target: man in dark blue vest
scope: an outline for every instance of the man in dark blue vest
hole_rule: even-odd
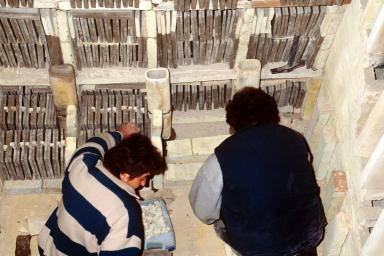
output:
[[[196,216],[206,224],[214,224],[216,232],[225,242],[231,246],[236,254],[258,256],[276,256],[317,255],[316,248],[323,238],[326,221],[322,204],[312,165],[312,156],[306,141],[302,135],[295,131],[279,124],[280,119],[275,99],[259,89],[246,87],[236,93],[233,98],[226,106],[226,118],[234,133],[218,146],[213,154],[208,158],[199,171],[189,194],[189,200]]]

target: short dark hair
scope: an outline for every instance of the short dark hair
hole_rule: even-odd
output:
[[[228,124],[232,126],[235,130],[252,124],[275,123],[279,123],[280,119],[277,105],[273,97],[269,95],[262,90],[257,88],[251,87],[245,87],[240,90],[234,94],[233,99],[228,102],[225,108],[226,110],[226,120]]]
[[[103,165],[115,176],[119,178],[121,172],[128,173],[132,179],[148,172],[152,175],[155,175],[163,173],[167,167],[165,160],[155,146],[153,146],[149,138],[141,134],[134,134],[123,140],[104,154]]]

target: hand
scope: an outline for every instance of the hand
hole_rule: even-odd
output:
[[[133,134],[140,133],[140,127],[139,129],[136,125],[129,123],[125,123],[121,125],[120,125],[117,130],[123,134],[123,137],[124,139],[128,137]]]

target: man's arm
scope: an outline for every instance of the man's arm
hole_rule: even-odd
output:
[[[82,155],[88,153],[97,155],[101,159],[102,159],[106,151],[118,144],[122,139],[126,138],[135,133],[139,133],[140,129],[134,125],[129,123],[125,123],[120,126],[115,132],[105,132],[91,138],[84,144],[76,150],[68,165],[69,167],[73,160]]]
[[[223,182],[221,170],[220,166],[215,154],[211,154],[208,158],[203,165],[199,170],[195,180],[190,191],[189,196],[189,200],[194,213],[203,223],[207,224],[211,224],[220,218],[221,201],[222,197],[221,194],[223,186]]]

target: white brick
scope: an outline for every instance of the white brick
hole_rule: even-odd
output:
[[[332,174],[328,180],[328,182],[324,192],[325,195],[322,198],[325,212],[328,220],[332,220],[334,218],[335,214],[339,212],[347,192],[347,189],[345,172],[341,171],[332,171]],[[340,177],[340,173],[342,174]]]
[[[38,193],[42,192],[42,180],[6,180],[4,183],[4,192],[8,193],[9,194],[23,194],[34,193]]]
[[[62,185],[62,178],[59,178],[55,179],[44,179],[42,182],[42,186],[44,191],[61,191]]]
[[[329,52],[329,49],[325,50],[320,50],[317,55],[314,65],[315,70],[322,69],[323,69],[324,66],[326,62],[330,51]]]
[[[208,155],[214,153],[214,149],[223,141],[228,137],[230,136],[228,135],[223,135],[219,136],[215,136],[202,138],[193,138],[192,141],[192,150],[194,155]]]
[[[180,139],[182,140],[167,141],[167,148],[166,146],[167,154],[167,158],[174,160],[183,158],[184,157],[188,156],[192,156],[192,144],[191,139]]]
[[[317,180],[321,180],[327,177],[328,172],[332,170],[331,161],[334,153],[336,142],[336,137],[335,130],[331,125],[327,125],[322,128],[322,132],[319,139],[316,150],[314,153],[314,166]]]
[[[325,36],[327,34],[328,30],[331,25],[333,18],[336,14],[336,11],[337,7],[335,6],[327,6],[327,12],[325,16],[321,25],[320,26],[320,30],[321,36]]]
[[[165,173],[165,179],[169,181],[179,181],[194,180],[198,171],[202,164],[201,162],[197,162],[193,163],[176,163],[168,164],[168,169]]]
[[[346,216],[344,213],[340,212],[335,217],[329,224],[327,228],[327,232],[326,233],[325,238],[322,243],[323,251],[323,255],[330,256],[338,256],[340,253],[343,243],[345,240],[348,234],[349,230],[349,224]]]
[[[335,35],[326,35],[321,45],[320,51],[321,50],[325,50],[330,48],[331,47],[335,37]]]

